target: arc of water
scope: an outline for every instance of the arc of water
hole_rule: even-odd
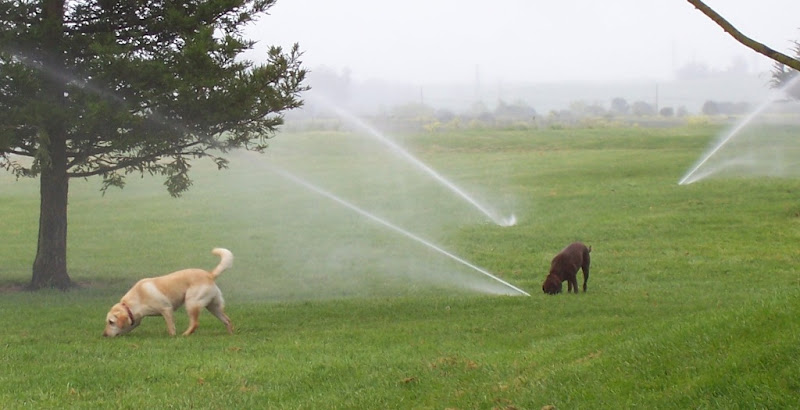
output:
[[[469,267],[494,280],[525,296],[530,296],[530,294],[483,269],[451,253],[420,237],[364,210],[340,198],[335,195],[320,188],[300,178],[285,170],[275,167],[270,167],[272,171],[316,193],[324,196],[331,200],[364,216],[405,236],[430,248],[462,264]]]
[[[381,132],[360,118],[342,109],[319,96],[314,96],[315,99],[323,103],[329,108],[335,111],[337,115],[357,126],[381,142],[432,177],[473,206],[488,217],[499,226],[512,226],[516,224],[516,218],[513,214],[505,218],[501,217],[495,212],[489,209],[422,161],[417,158],[395,142],[388,138]]]
[[[800,75],[797,75],[792,79],[782,88],[771,93],[768,99],[759,106],[731,129],[688,173],[679,181],[679,185],[689,184],[694,182],[711,173],[706,173],[700,177],[692,179],[693,175],[714,155],[745,127],[751,122],[770,105],[783,95],[784,91],[794,86],[800,79]]]

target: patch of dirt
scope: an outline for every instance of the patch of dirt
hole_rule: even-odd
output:
[[[21,292],[26,290],[25,285],[14,283],[0,283],[0,293],[12,293]]]
[[[115,287],[118,281],[99,281],[86,280],[82,281],[73,281],[73,286],[65,291],[84,289],[102,289]],[[9,282],[7,283],[0,283],[0,294],[7,293],[27,292],[32,290],[27,288],[28,283],[21,283]]]

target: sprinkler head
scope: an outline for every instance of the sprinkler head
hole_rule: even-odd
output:
[[[507,218],[500,220],[498,224],[499,225],[503,227],[508,227],[516,225],[517,221],[516,216],[513,214]]]

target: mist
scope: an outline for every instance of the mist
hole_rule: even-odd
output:
[[[351,106],[360,112],[403,102],[423,102],[436,108],[461,109],[477,101],[491,104],[522,99],[541,113],[565,108],[573,101],[605,102],[615,97],[652,102],[659,98],[662,105],[684,106],[693,111],[700,107],[703,99],[761,101],[772,61],[742,46],[686,1],[669,0],[597,2],[586,0],[562,2],[532,2],[501,0],[488,5],[477,0],[391,3],[350,0],[334,3],[317,0],[278,1],[269,14],[245,32],[260,43],[244,57],[258,62],[269,45],[289,46],[297,41],[304,52],[304,62],[312,71],[310,86],[322,86],[312,72],[328,70],[349,80]],[[791,54],[792,41],[800,38],[800,26],[794,17],[800,14],[800,2],[781,0],[754,2],[743,0],[714,0],[706,2],[747,35],[777,50]],[[725,74],[732,74],[724,84],[706,84]],[[701,97],[697,86],[706,89]]]
[[[247,29],[246,36],[260,42],[243,57],[260,63],[266,46],[300,43],[306,67],[311,68],[308,84],[336,107],[364,119],[404,147],[402,133],[391,123],[404,105],[429,108],[437,123],[444,123],[463,113],[469,121],[483,121],[482,114],[512,105],[515,115],[506,124],[524,127],[572,120],[578,110],[605,118],[616,98],[633,107],[640,102],[656,115],[668,107],[673,112],[698,113],[709,100],[753,104],[767,100],[770,61],[739,44],[686,2],[672,0],[597,2],[589,0],[547,3],[501,0],[496,2],[454,1],[388,3],[364,1],[282,0],[257,24]],[[227,239],[244,269],[237,280],[225,284],[226,294],[243,299],[270,300],[406,295],[428,292],[483,292],[491,294],[514,294],[508,287],[479,271],[493,272],[496,267],[469,260],[481,269],[475,269],[356,212],[280,174],[292,175],[455,255],[468,246],[468,227],[480,226],[484,232],[515,228],[500,225],[427,173],[323,105],[306,96],[305,108],[287,113],[284,133],[311,124],[310,132],[273,139],[265,156],[233,153],[229,172],[207,178],[209,185],[224,186],[225,202],[208,204],[210,210],[224,216],[233,228]],[[467,156],[429,155],[407,146],[411,154],[422,159],[437,157],[431,168],[504,218],[530,208],[530,203],[504,194],[509,174],[502,164],[476,168]],[[800,35],[795,18],[800,14],[800,1],[719,1],[708,3],[751,37],[786,52]],[[725,163],[767,162],[782,151],[773,149],[764,161],[751,150],[749,160],[719,158]],[[186,197],[200,199],[209,193],[197,188]],[[419,120],[414,132],[430,125]]]
[[[796,131],[800,121],[800,104],[789,92],[800,82],[800,77],[795,77],[780,88],[773,91],[768,98],[732,125],[730,129],[720,135],[707,151],[678,183],[688,184],[712,177],[800,177],[800,148],[796,141]]]
[[[578,123],[588,117],[639,122],[656,117],[658,127],[703,111],[709,101],[749,109],[768,99],[771,61],[742,46],[687,2],[673,0],[597,2],[587,0],[564,2],[530,2],[503,0],[497,2],[453,1],[387,3],[352,0],[334,3],[315,0],[278,1],[271,13],[246,32],[260,43],[244,57],[257,62],[268,45],[289,46],[300,43],[312,92],[330,101],[324,105],[307,92],[303,109],[287,113],[285,132],[327,130],[322,134],[306,133],[276,139],[264,159],[242,159],[259,170],[242,173],[241,185],[252,186],[254,181],[275,180],[261,175],[273,166],[419,236],[448,248],[452,233],[465,226],[493,223],[463,200],[341,115],[337,109],[355,115],[402,144],[402,133],[446,125],[458,130],[461,123],[532,128]],[[286,273],[286,283],[301,297],[418,291],[422,289],[455,289],[507,293],[503,286],[330,200],[284,177],[280,184],[260,187],[266,197],[296,198],[298,205],[263,211],[283,216],[267,224],[281,231],[281,241],[269,241],[270,269]],[[739,29],[759,41],[788,53],[794,39],[800,38],[796,17],[800,12],[800,3],[785,1],[750,2],[739,0],[707,2]],[[485,183],[463,188],[507,215],[530,205],[502,194],[506,169],[495,168],[492,175],[470,175],[471,167],[457,161],[431,166],[461,187],[465,180]]]
[[[529,2],[514,0],[498,0],[490,5],[475,0],[459,1],[450,0],[430,2],[417,0],[395,3],[349,0],[332,3],[319,0],[278,1],[267,16],[247,31],[247,35],[260,41],[260,48],[272,44],[287,46],[298,41],[305,52],[305,60],[309,67],[324,65],[338,70],[348,68],[358,81],[373,79],[421,84],[442,83],[473,83],[477,75],[488,84],[497,83],[610,82],[647,79],[666,80],[679,68],[693,62],[703,63],[718,71],[725,70],[737,57],[743,57],[751,71],[767,70],[771,63],[738,43],[687,2],[671,0],[597,2],[589,0],[576,0],[564,2]],[[742,0],[712,0],[706,2],[746,34],[778,50],[788,50],[799,33],[796,19],[800,6],[797,2],[776,0],[757,2]]]
[[[247,268],[236,273],[237,280],[225,284],[226,294],[241,300],[300,300],[363,297],[385,297],[433,293],[442,294],[475,293],[517,295],[523,293],[493,277],[495,266],[482,266],[457,252],[465,245],[457,240],[458,232],[466,227],[494,230],[514,229],[500,226],[414,164],[376,139],[354,127],[335,131],[282,134],[273,140],[265,155],[239,151],[231,156],[231,169],[204,182],[204,186],[224,185],[228,200],[210,207],[222,206],[218,212],[236,234],[232,239],[232,249]],[[508,185],[506,169],[476,169],[468,160],[455,157],[442,164],[431,164],[454,183],[486,203],[508,212],[521,203],[503,193],[503,187]],[[486,181],[495,187],[471,182],[476,180]],[[205,194],[193,191],[192,196]]]

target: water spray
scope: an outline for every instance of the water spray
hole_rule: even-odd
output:
[[[712,170],[708,171],[698,176],[693,175],[713,156],[735,136],[739,134],[745,127],[774,102],[784,95],[784,91],[792,87],[800,81],[800,75],[797,75],[784,86],[770,94],[769,98],[733,127],[693,168],[679,181],[678,185],[687,185],[695,182],[715,172]]]
[[[370,219],[434,250],[464,265],[469,267],[519,293],[526,296],[530,296],[530,294],[519,288],[514,286],[500,278],[481,268],[451,253],[420,237],[387,221],[372,214],[340,198],[335,195],[320,188],[296,176],[285,170],[273,166],[268,168],[274,172],[316,193],[326,197],[331,200]]]
[[[366,122],[353,114],[344,110],[327,100],[318,96],[314,96],[313,99],[317,100],[333,111],[340,117],[357,126],[419,168],[466,201],[477,209],[498,225],[505,227],[514,226],[517,222],[515,215],[513,214],[507,217],[502,217],[495,212],[489,209],[429,166],[414,156],[402,147]]]

